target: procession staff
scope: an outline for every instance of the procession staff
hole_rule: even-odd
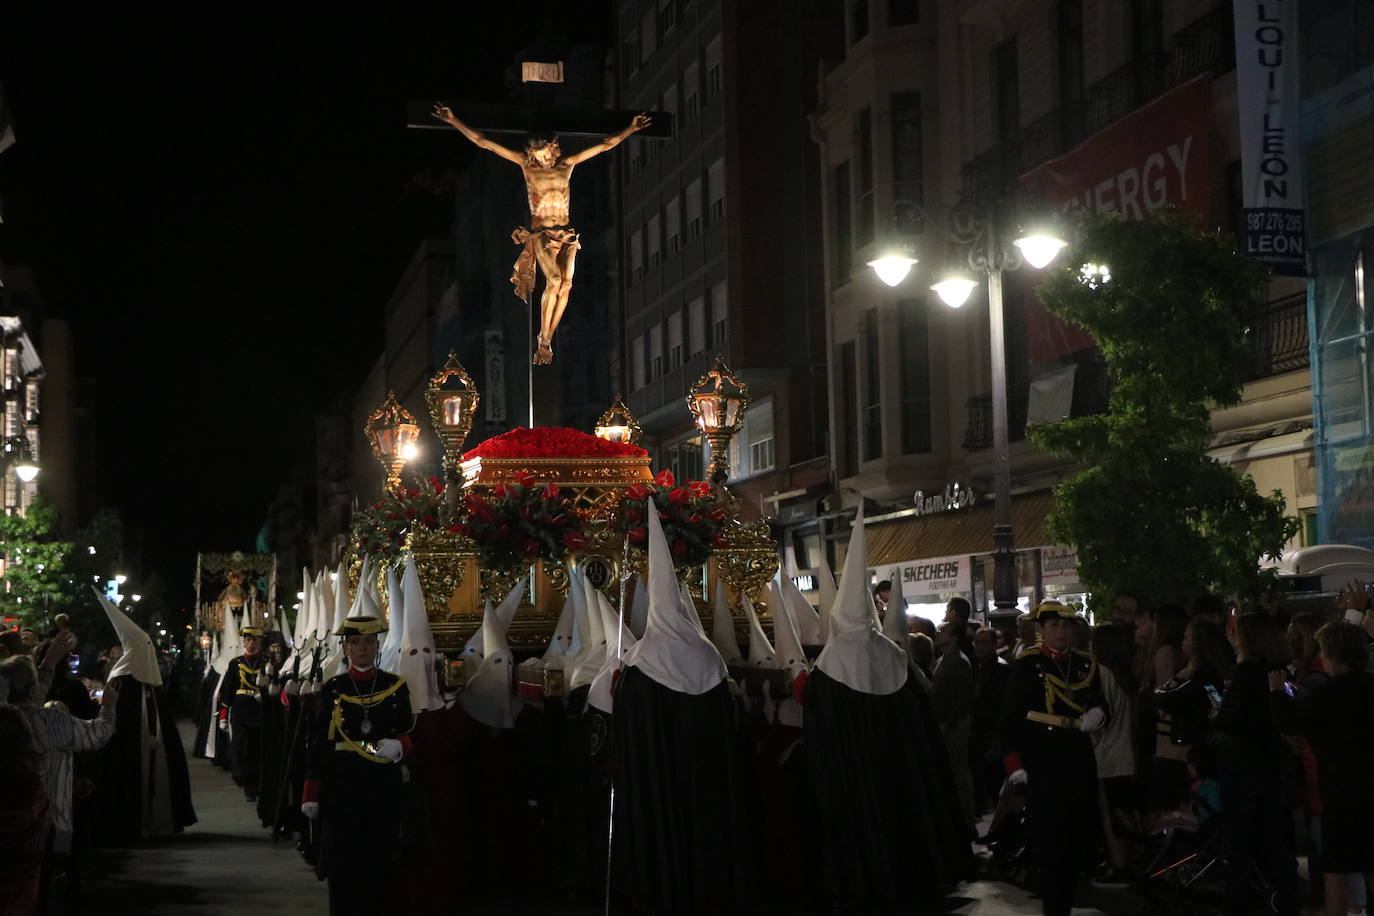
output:
[[[257,800],[259,788],[262,711],[262,689],[259,682],[264,660],[260,653],[263,631],[257,626],[243,626],[240,631],[245,653],[230,660],[219,689],[218,708],[219,729],[232,729],[230,736],[230,759],[234,782],[243,789],[246,799],[251,802]]]
[[[316,871],[329,882],[330,914],[382,913],[395,894],[397,857],[400,847],[403,777],[399,763],[410,750],[409,733],[416,723],[405,679],[377,668],[378,637],[385,625],[375,616],[348,617],[335,635],[343,637],[349,668],[323,685],[309,752],[301,812],[322,826]]]
[[[1088,653],[1070,649],[1076,614],[1058,601],[1044,600],[1032,613],[1042,644],[1012,662],[1003,714],[1002,736],[1009,784],[1025,786],[1030,806],[1030,828],[1045,916],[1069,916],[1082,854],[1096,849],[1100,830],[1096,800],[1096,763],[1089,733],[1100,730],[1107,722],[1107,705],[1095,659]]]

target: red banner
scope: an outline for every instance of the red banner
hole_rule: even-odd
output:
[[[1100,212],[1116,211],[1128,219],[1138,219],[1167,204],[1195,212],[1205,218],[1209,217],[1209,131],[1211,91],[1211,76],[1203,74],[1183,84],[1092,135],[1075,149],[1024,174],[1020,179],[1022,189],[1066,210],[1083,207]],[[1068,326],[1049,315],[1036,295],[1025,296],[1025,319],[1030,363],[1045,363],[1094,344],[1090,336],[1080,328]]]

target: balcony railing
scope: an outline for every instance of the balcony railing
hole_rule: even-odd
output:
[[[1244,381],[1251,381],[1309,367],[1309,333],[1305,293],[1299,293],[1255,308],[1248,317],[1248,334],[1250,345],[1250,360]]]
[[[1089,86],[1085,103],[1066,103],[1024,128],[1016,140],[1001,143],[967,162],[961,171],[965,193],[988,192],[1000,194],[1015,184],[1017,176],[1065,152],[1088,136],[1199,73],[1221,74],[1235,67],[1234,40],[1230,3],[1223,3],[1173,34],[1166,53],[1141,55]]]
[[[1096,350],[1083,352],[1075,376],[1070,417],[1082,417],[1106,413],[1109,403],[1109,382],[1105,366]],[[967,403],[968,416],[962,448],[970,451],[992,447],[993,441],[991,394],[971,397]],[[1028,419],[1030,384],[1026,382],[1008,388],[1008,442],[1024,440]]]

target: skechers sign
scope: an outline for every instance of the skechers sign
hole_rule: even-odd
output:
[[[915,510],[918,516],[930,515],[969,507],[975,504],[976,497],[972,489],[955,482],[947,486],[942,493],[927,494],[920,490],[915,491],[913,498]]]

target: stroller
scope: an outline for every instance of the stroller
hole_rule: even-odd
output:
[[[1159,835],[1160,844],[1146,869],[1142,892],[1151,903],[1153,911],[1181,916],[1198,916],[1219,912],[1226,892],[1224,880],[1228,856],[1221,814],[1202,802],[1198,806],[1205,819],[1201,823],[1165,826]],[[1271,911],[1278,912],[1277,894],[1258,867],[1251,863],[1251,890],[1259,907],[1267,904]]]

